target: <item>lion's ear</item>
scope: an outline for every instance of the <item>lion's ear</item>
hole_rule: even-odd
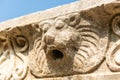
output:
[[[80,23],[80,14],[78,13],[72,13],[74,14],[69,14],[66,16],[65,23],[67,23],[69,26],[74,27]]]
[[[62,16],[59,17],[55,19],[55,22],[60,21],[60,20],[69,26],[74,27],[80,23],[81,18],[79,13],[72,13],[74,14],[69,14]],[[61,24],[60,23],[60,25],[61,25]]]

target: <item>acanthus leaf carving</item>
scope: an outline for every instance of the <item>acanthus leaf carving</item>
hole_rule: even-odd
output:
[[[28,68],[28,57],[27,57],[29,49],[30,49],[30,44],[28,40],[31,38],[29,37],[28,39],[28,36],[33,35],[30,32],[31,27],[32,27],[31,25],[27,25],[24,29],[24,27],[17,27],[13,29],[9,29],[5,31],[0,33],[0,45],[1,43],[0,50],[1,48],[0,52],[1,50],[0,55],[1,53],[0,58],[0,79],[5,80],[20,80],[24,79],[27,74]],[[29,30],[28,28],[29,26]]]
[[[98,73],[101,71],[106,70],[109,72],[110,70],[115,72],[120,72],[120,39],[119,41],[120,35],[120,10],[119,12],[120,7],[119,4],[113,4],[115,3],[112,4],[99,6],[82,12],[75,12],[56,17],[31,24],[23,26],[19,26],[14,28],[10,28],[0,32],[0,79],[5,80],[21,80],[25,79],[27,74],[33,78],[47,78],[60,77],[73,75],[88,74],[93,72]],[[107,68],[106,66],[106,62],[108,66]],[[115,34],[112,33],[114,32]]]

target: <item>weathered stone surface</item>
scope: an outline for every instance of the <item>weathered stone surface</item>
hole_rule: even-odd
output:
[[[120,0],[91,0],[89,1],[83,0],[77,2],[45,11],[32,14],[18,18],[4,22],[0,23],[0,76],[0,80],[57,80],[120,80],[120,23]]]

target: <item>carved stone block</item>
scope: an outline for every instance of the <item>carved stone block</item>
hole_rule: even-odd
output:
[[[0,29],[0,80],[56,80],[120,80],[120,23],[120,0],[107,0],[109,1],[101,0],[93,0],[87,1],[83,0],[74,3],[59,7],[45,11],[25,16],[12,20],[0,23],[1,28]],[[90,6],[85,6],[88,4]]]

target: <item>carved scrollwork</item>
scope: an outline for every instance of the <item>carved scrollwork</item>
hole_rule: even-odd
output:
[[[20,52],[26,52],[28,50],[29,46],[28,40],[22,35],[17,35],[13,37],[13,43],[15,48]]]
[[[120,72],[120,40],[117,41],[117,42],[112,45],[112,46],[108,51],[106,55],[106,61],[108,65],[109,68],[113,71]]]
[[[106,60],[107,64],[111,71],[120,72],[120,40],[118,39],[109,49],[106,54]],[[120,37],[120,14],[116,14],[112,19],[111,26],[113,31],[116,35]]]
[[[119,36],[120,36],[120,14],[116,14],[118,15],[115,15],[112,21],[112,28],[115,34]]]
[[[14,67],[14,72],[13,77],[16,79],[20,79],[24,78],[26,74],[28,69],[27,64],[26,52],[27,52],[29,48],[29,44],[27,39],[22,35],[13,35],[12,37],[11,35],[11,40],[13,41],[11,41],[13,45],[13,51],[15,51],[14,54],[15,56],[16,54],[15,58],[16,56],[16,60],[14,60],[18,63],[14,63],[17,65]]]
[[[116,3],[107,3],[103,5],[99,6],[102,2],[95,7],[93,6],[90,7],[81,5],[81,7],[87,7],[82,10],[79,5],[80,11],[76,10],[75,11],[77,12],[75,12],[71,10],[66,13],[63,13],[66,15],[60,15],[58,12],[53,18],[53,14],[48,17],[44,18],[45,14],[41,19],[36,18],[33,21],[27,22],[32,19],[30,18],[24,21],[27,23],[31,23],[33,22],[35,24],[29,24],[24,26],[16,26],[6,29],[0,29],[0,80],[27,80],[32,79],[32,80],[41,78],[46,79],[50,78],[53,79],[58,79],[63,77],[65,79],[79,79],[77,78],[84,79],[89,79],[89,76],[93,78],[90,79],[103,79],[101,78],[109,79],[110,74],[113,74],[118,77],[118,74],[114,74],[113,72],[120,72],[120,17],[120,3],[114,2]],[[103,73],[105,69],[107,73],[108,72],[107,76],[103,74]],[[93,74],[100,73],[98,78]],[[21,25],[25,23],[24,22],[17,22]],[[43,19],[45,19],[43,21],[39,21]],[[60,13],[63,11],[65,10],[61,10]],[[20,21],[18,20],[12,20],[15,21]],[[106,63],[107,65],[109,67],[106,67]],[[73,13],[68,13],[68,12],[72,12]],[[34,21],[38,20],[38,22]],[[53,10],[56,11],[56,9]],[[46,12],[49,13],[49,11]],[[22,18],[19,19],[22,20]],[[27,16],[30,17],[32,16]],[[2,25],[4,24],[3,22]],[[115,34],[112,33],[114,32]],[[85,75],[82,74],[87,74]]]
[[[0,79],[3,80],[20,80],[24,79],[27,73],[28,67],[28,63],[27,65],[28,60],[27,58],[29,47],[29,42],[27,37],[25,37],[30,35],[28,35],[29,33],[28,31],[26,34],[22,28],[16,27],[16,28],[8,30],[4,31],[6,32],[1,32],[0,35],[0,45],[1,43],[0,50]],[[31,27],[32,26],[28,27],[31,28]],[[27,28],[26,31],[28,30],[29,31]],[[26,35],[23,35],[24,34]]]

